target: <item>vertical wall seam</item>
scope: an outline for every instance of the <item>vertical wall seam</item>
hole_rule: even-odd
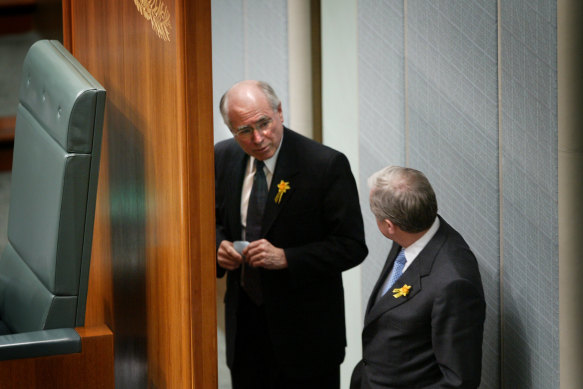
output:
[[[504,297],[503,293],[504,287],[503,278],[504,264],[503,215],[503,150],[502,137],[503,133],[502,104],[502,34],[501,11],[501,1],[497,0],[497,52],[498,104],[498,148],[499,204],[499,321],[499,378],[499,387],[504,389],[504,382],[503,378],[504,374],[504,334],[503,330],[504,316]]]
[[[583,97],[583,82],[581,78],[581,66],[583,62],[583,39],[581,23],[583,16],[583,4],[577,0],[562,0],[557,2],[557,94],[556,98],[557,110],[557,215],[558,259],[559,309],[558,328],[559,356],[559,387],[563,389],[580,388],[583,383],[583,371],[581,367],[583,359],[583,337],[581,333],[581,320],[583,313],[581,277],[583,273],[581,258],[583,243],[581,239],[581,221],[583,221],[583,208],[580,200],[583,194],[583,181],[580,176],[583,169],[583,136],[581,130],[581,122],[582,116],[580,108]]]
[[[287,35],[288,49],[287,53],[288,97],[289,108],[288,115],[289,126],[301,134],[314,140],[313,121],[313,111],[314,105],[312,100],[313,96],[312,75],[312,52],[311,9],[310,2],[306,0],[297,0],[287,2]]]
[[[247,2],[246,0],[242,0],[242,15],[241,15],[243,27],[242,36],[244,50],[243,53],[244,58],[243,61],[243,71],[244,79],[249,79],[249,75],[250,69],[248,53],[249,52],[248,43],[248,18]]]
[[[404,56],[403,60],[404,72],[404,107],[405,123],[404,134],[405,162],[405,166],[409,166],[409,110],[408,91],[409,87],[408,82],[408,63],[407,26],[407,22],[408,18],[407,11],[407,0],[403,0],[403,40]]]
[[[310,7],[311,45],[312,51],[311,55],[312,63],[312,83],[313,121],[312,125],[313,129],[313,139],[321,143],[323,138],[322,119],[322,80],[321,27],[321,5],[320,1],[310,1]]]

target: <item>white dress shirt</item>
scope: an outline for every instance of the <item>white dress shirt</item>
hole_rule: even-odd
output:
[[[255,163],[254,165],[255,157],[250,156],[247,163],[241,194],[241,220],[243,231],[242,236],[245,236],[245,232],[247,215],[247,210],[255,173]],[[279,147],[271,158],[264,160],[265,165],[264,168],[264,172],[266,177],[268,192],[270,187],[277,160],[283,141],[283,135]]]
[[[423,236],[416,241],[408,247],[404,249],[405,259],[406,257],[406,262],[402,271],[403,275],[407,269],[413,262],[419,254],[425,247],[433,237],[436,233],[439,228],[440,223],[438,217],[436,217],[432,225]],[[391,278],[393,272],[393,268],[387,276],[383,284],[379,290],[380,292],[386,289],[386,285]]]

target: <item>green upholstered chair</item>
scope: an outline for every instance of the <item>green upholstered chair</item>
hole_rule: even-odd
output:
[[[105,90],[58,41],[41,40],[35,43],[28,52],[23,67],[16,123],[8,228],[8,244],[0,258],[0,360],[80,352],[82,339],[73,328],[84,324],[100,153],[105,99]]]

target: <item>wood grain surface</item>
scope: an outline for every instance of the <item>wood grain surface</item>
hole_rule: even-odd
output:
[[[170,22],[168,40],[162,39],[147,12],[140,10],[132,0],[64,0],[63,4],[64,16],[64,41],[75,56],[107,90],[107,98],[94,235],[86,322],[88,326],[105,323],[113,329],[116,349],[116,388],[213,388],[217,386],[216,367],[216,337],[214,203],[210,0],[163,0],[143,3],[167,7]]]
[[[77,332],[82,336],[82,349],[81,353],[59,355],[45,357],[0,361],[0,389],[114,389],[114,348],[113,334],[107,326],[101,325],[100,326],[77,328]]]

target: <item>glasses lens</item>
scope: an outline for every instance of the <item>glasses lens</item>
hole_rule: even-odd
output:
[[[236,132],[235,136],[243,139],[247,139],[251,138],[254,131],[256,130],[263,134],[267,131],[270,124],[271,124],[272,120],[271,118],[265,118],[257,122],[254,127],[250,126],[241,129]]]
[[[245,128],[238,131],[235,135],[240,138],[246,139],[251,137],[251,135],[253,132],[253,128],[249,127],[250,128]]]

